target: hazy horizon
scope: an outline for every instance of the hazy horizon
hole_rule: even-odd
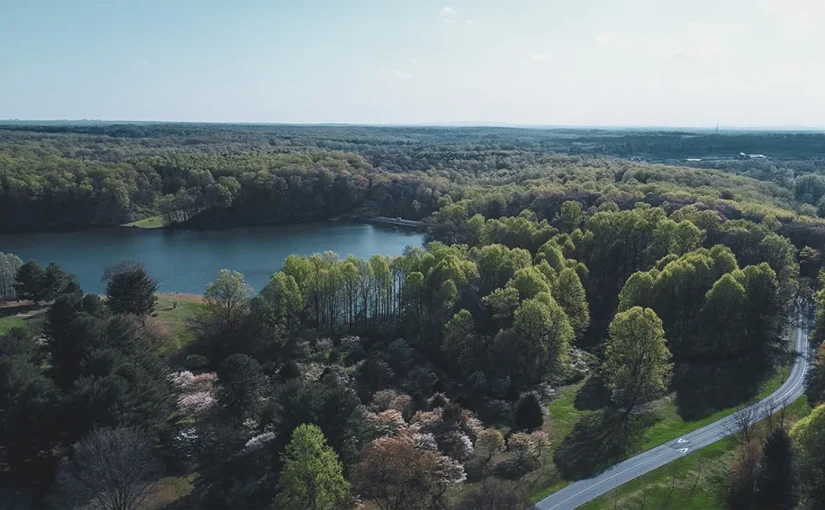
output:
[[[272,124],[344,124],[393,126],[458,125],[538,127],[715,129],[761,129],[820,130],[825,124],[825,99],[819,91],[825,72],[819,64],[817,48],[825,47],[825,3],[814,0],[698,0],[689,4],[663,3],[652,0],[605,1],[396,1],[158,2],[0,2],[0,30],[16,43],[0,46],[0,56],[10,79],[0,81],[0,119],[126,122],[198,122]]]

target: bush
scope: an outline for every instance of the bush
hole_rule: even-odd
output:
[[[515,412],[515,420],[516,427],[521,430],[531,431],[543,427],[544,416],[541,404],[535,394],[531,393],[527,393],[520,399]]]

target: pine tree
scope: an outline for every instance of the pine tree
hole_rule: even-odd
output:
[[[17,271],[13,287],[15,291],[17,298],[23,300],[29,300],[34,301],[36,305],[43,300],[42,291],[43,282],[45,278],[45,272],[35,261],[31,260],[21,266]]]
[[[278,508],[282,510],[331,510],[338,507],[348,495],[349,485],[343,475],[343,467],[334,451],[328,446],[321,429],[314,425],[305,424],[296,428],[283,456],[284,465],[278,483],[278,494],[276,498]]]
[[[516,425],[519,430],[525,430],[530,431],[541,428],[543,424],[544,417],[541,405],[535,394],[531,392],[523,396],[520,400],[517,406],[514,420]]]
[[[123,262],[107,269],[104,274],[104,280],[107,280],[107,305],[115,314],[130,313],[141,316],[149,315],[154,311],[157,300],[155,293],[157,289],[157,282],[151,277],[142,264],[134,262]]]

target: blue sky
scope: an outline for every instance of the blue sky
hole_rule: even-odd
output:
[[[825,0],[663,0],[407,1],[403,0],[203,1],[5,1],[0,1],[0,119],[70,119],[265,122],[420,123],[475,122],[552,125],[659,126],[762,126],[825,126]]]

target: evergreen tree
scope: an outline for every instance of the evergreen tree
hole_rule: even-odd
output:
[[[756,489],[755,508],[762,510],[782,510],[794,508],[797,503],[797,487],[795,457],[790,437],[785,428],[778,428],[768,436],[763,447],[762,458],[759,473],[756,480]]]
[[[130,313],[141,316],[149,315],[154,311],[157,300],[155,293],[157,289],[157,281],[151,277],[142,264],[136,262],[126,261],[106,269],[104,273],[104,279],[107,283],[107,305],[115,314]]]
[[[343,475],[343,467],[334,451],[328,446],[321,430],[315,425],[304,424],[295,429],[292,438],[283,455],[284,464],[278,483],[278,494],[276,500],[280,510],[332,510],[338,507],[348,495],[349,485]]]
[[[13,285],[17,298],[23,300],[29,300],[34,301],[36,305],[43,300],[43,284],[45,277],[45,272],[35,261],[31,260],[21,266],[17,271],[15,278],[15,284]]]
[[[544,420],[544,416],[540,402],[534,393],[531,392],[524,395],[518,403],[515,413],[515,422],[517,429],[522,430],[531,431],[542,427]]]

